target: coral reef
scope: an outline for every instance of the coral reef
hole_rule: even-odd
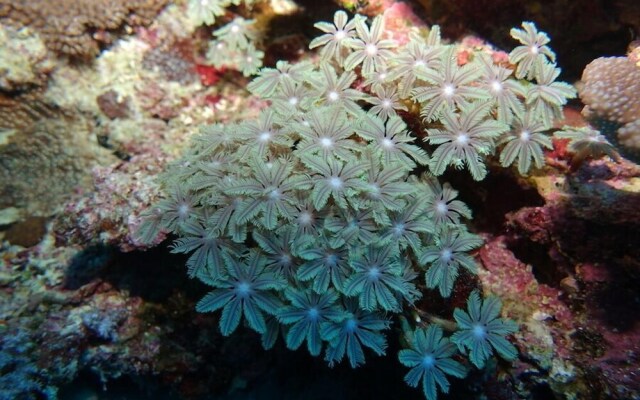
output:
[[[509,28],[521,18],[499,27],[523,2],[453,2],[420,1],[442,25],[443,32],[419,19],[420,7],[411,2],[341,0],[349,9],[371,16],[323,23],[313,48],[335,42],[334,50],[306,51],[317,18],[331,21],[332,2],[299,2],[305,8],[275,11],[288,1],[181,1],[149,14],[144,27],[129,19],[142,2],[112,2],[117,28],[72,24],[80,36],[63,39],[101,53],[86,64],[48,56],[43,43],[56,26],[42,27],[43,11],[33,12],[34,26],[18,29],[6,17],[43,2],[0,2],[0,43],[0,298],[0,398],[56,398],[115,396],[123,383],[131,398],[273,397],[308,398],[432,398],[448,390],[450,398],[619,400],[640,399],[640,323],[638,250],[640,167],[624,159],[572,106],[560,110],[573,90],[558,81],[544,33],[528,22],[511,32],[521,46],[509,55],[474,36],[448,42],[489,20],[506,44]],[[212,31],[231,30],[236,16],[256,21],[266,66],[250,82],[237,61],[221,69],[211,64]],[[281,221],[295,207],[297,231],[272,226],[266,198],[279,194],[264,186],[283,165],[316,184],[287,204],[288,191],[274,216]],[[221,197],[201,194],[215,192],[239,197],[250,240],[236,243],[234,237],[216,238],[230,251],[220,260],[204,227],[224,220]],[[615,36],[620,22],[600,19],[591,24],[558,24],[550,45],[557,50],[569,43],[581,53],[591,48],[606,56],[618,49],[586,46],[584,40]],[[540,27],[563,18],[556,2],[523,10]],[[198,3],[228,7],[208,26],[199,26],[204,15],[188,15]],[[403,179],[421,158],[420,170],[441,173],[442,184],[432,177]],[[463,140],[451,132],[464,126],[475,144],[450,157]],[[241,151],[232,164],[211,152],[235,146]],[[618,131],[622,140],[635,140],[637,118]],[[576,16],[603,15],[588,1]],[[319,232],[330,239],[309,248],[309,236]],[[361,172],[337,168],[363,160],[368,163]],[[220,165],[233,172],[235,180],[220,182]],[[198,280],[222,265],[227,276]],[[381,35],[371,22],[380,14],[387,30]],[[251,149],[263,155],[275,148],[274,156],[259,164]],[[487,100],[487,91],[495,102],[491,109],[471,106]],[[633,11],[635,1],[617,0],[614,5]],[[332,187],[328,174],[343,179],[344,189]],[[496,132],[508,127],[498,138],[482,136],[490,126]],[[345,43],[333,35],[350,23]],[[307,126],[306,122],[337,128],[331,132]],[[456,84],[459,92],[449,98],[446,84]],[[239,248],[254,248],[242,257],[232,253]],[[343,247],[345,243],[365,243],[364,249]],[[565,68],[566,55],[560,50],[557,64]],[[51,22],[70,21],[54,11]],[[173,190],[180,183],[199,190]],[[585,25],[591,30],[568,40]],[[638,63],[638,47],[628,57]],[[638,24],[630,12],[625,23]],[[515,329],[501,314],[519,323]],[[391,243],[399,248],[384,256]],[[521,119],[522,105],[531,112]]]
[[[17,2],[9,0],[0,0],[0,21],[16,27],[28,27],[38,32],[46,43],[48,48],[56,52],[72,56],[83,57],[91,57],[97,54],[101,45],[112,41],[111,35],[126,25],[133,26],[148,25],[162,8],[166,5],[167,0],[140,0],[128,1],[63,0],[56,1],[40,0],[33,0],[22,2]]]

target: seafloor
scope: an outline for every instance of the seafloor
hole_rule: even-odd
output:
[[[134,0],[0,0],[0,399],[472,399],[640,399],[640,152],[640,3],[636,1],[424,0]],[[396,121],[406,130],[411,148],[367,165],[348,190],[320,189],[322,172],[335,178],[343,165],[376,157],[367,121]],[[249,265],[257,258],[275,270],[266,286],[275,303],[260,303],[259,310],[229,310],[224,304],[201,300],[212,288],[229,289],[249,303],[236,269],[267,276]],[[494,328],[486,356],[460,337],[465,328],[459,316],[476,293],[496,307],[474,332],[482,337]],[[313,257],[310,242],[322,240],[349,256],[344,268],[320,284],[321,274],[300,271]],[[315,118],[349,133],[338,137],[345,145],[334,156],[309,144],[303,122]],[[360,269],[384,246],[395,248],[379,267],[390,264],[390,296],[376,286],[371,297],[353,281],[384,272]],[[485,59],[487,71],[502,71],[517,105],[478,92],[487,82],[474,67]],[[331,31],[338,9],[357,20],[345,45],[334,51],[314,38]],[[317,230],[293,232],[289,211],[303,208],[331,214]],[[297,338],[298,321],[316,318],[318,309],[301,314],[303,299],[323,299],[332,304],[315,337],[311,321]],[[392,221],[413,203],[422,227],[409,236],[391,234]],[[444,145],[467,145],[480,118],[488,129],[471,147],[480,155],[443,157]],[[265,114],[284,132],[281,141],[252,148],[251,132],[263,135]],[[290,82],[307,96],[299,114],[286,114],[281,98]],[[359,322],[362,334],[341,345],[336,332],[357,316],[376,319],[377,324]],[[339,227],[338,213],[373,214],[358,234]],[[275,211],[258,203],[279,196],[294,181],[301,192]],[[400,67],[421,51],[435,61],[426,73]],[[385,201],[364,184],[367,178],[393,181]],[[448,78],[469,91],[458,100],[445,98]],[[345,98],[331,106],[321,93],[327,82]],[[296,175],[284,183],[267,170],[296,161],[285,173]],[[194,259],[194,237],[224,255],[208,249],[204,261]],[[380,113],[383,95],[398,91],[388,115]],[[274,322],[276,343],[264,351],[266,325]],[[537,130],[523,134],[522,114],[530,111]],[[523,150],[509,162],[508,145],[531,145],[538,150]],[[235,205],[235,232],[219,214]],[[234,23],[247,34],[232,39],[223,27]],[[263,176],[272,181],[258,190],[247,182]],[[437,197],[449,214],[428,213]],[[205,277],[222,263],[231,273]],[[473,110],[466,127],[450,127]],[[311,75],[296,82],[296,64]],[[371,178],[373,169],[393,168],[393,172]],[[407,350],[420,354],[420,362],[407,362]],[[400,73],[375,81],[387,67]],[[275,260],[282,248],[302,247]],[[518,57],[516,46],[536,48]],[[412,386],[408,371],[422,371]],[[415,41],[424,41],[423,50],[409,50]],[[434,139],[448,129],[454,139]],[[345,355],[334,355],[339,346],[348,346]],[[294,65],[285,79],[280,68]],[[241,179],[241,184],[223,181],[230,176]],[[445,332],[442,341],[429,335]]]

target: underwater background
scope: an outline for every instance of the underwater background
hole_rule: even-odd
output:
[[[640,399],[640,5],[637,1],[413,0],[0,0],[0,400],[9,399],[594,399]]]

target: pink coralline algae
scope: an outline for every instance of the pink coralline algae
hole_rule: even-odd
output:
[[[385,26],[392,34],[391,38],[397,41],[399,45],[403,45],[407,43],[409,39],[409,32],[418,28],[426,29],[425,23],[419,19],[408,4],[395,2],[384,9],[383,17],[385,22]]]
[[[496,294],[502,298],[508,315],[523,321],[534,319],[542,319],[553,337],[554,341],[551,347],[525,328],[522,332],[523,338],[519,342],[521,349],[534,354],[541,351],[551,351],[560,356],[566,357],[570,354],[568,338],[563,334],[572,328],[574,316],[567,305],[561,300],[562,292],[547,285],[539,283],[533,273],[531,266],[523,263],[508,248],[506,243],[507,237],[501,236],[493,238],[487,238],[487,242],[479,252],[479,259],[485,270],[480,273],[480,277],[483,284],[489,291]]]

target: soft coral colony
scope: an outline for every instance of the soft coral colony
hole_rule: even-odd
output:
[[[330,365],[346,360],[353,368],[363,364],[367,353],[385,354],[392,319],[408,314],[422,294],[421,282],[445,299],[453,294],[457,278],[469,279],[478,269],[470,252],[482,246],[482,240],[463,224],[472,214],[450,185],[437,180],[448,168],[467,169],[475,181],[485,179],[488,159],[495,158],[506,168],[514,164],[522,175],[544,165],[544,149],[552,148],[550,131],[564,104],[576,94],[570,85],[556,81],[559,72],[546,35],[529,22],[510,32],[520,43],[510,55],[511,67],[479,47],[461,62],[456,45],[443,43],[437,25],[424,35],[416,30],[402,47],[387,37],[382,16],[371,20],[337,11],[333,21],[315,24],[324,33],[310,43],[319,50],[319,61],[278,62],[275,68],[262,68],[248,88],[269,103],[256,120],[206,126],[198,133],[186,155],[169,169],[161,179],[167,196],[150,211],[143,232],[149,238],[160,229],[177,235],[172,251],[189,254],[188,272],[213,288],[196,306],[201,313],[221,310],[219,325],[223,335],[232,334],[241,322],[261,335],[264,348],[271,348],[281,335],[290,350],[305,346],[312,355],[323,356]],[[517,351],[506,338],[518,330],[514,322],[500,317],[501,302],[491,295],[483,300],[476,290],[468,298],[467,310],[455,309],[452,323],[443,325],[414,321],[415,327],[403,329],[407,348],[400,351],[399,362],[410,368],[404,380],[411,386],[421,385],[427,400],[449,390],[449,377],[463,378],[471,367],[482,368],[495,354],[508,361],[516,358]],[[426,134],[422,144],[404,120],[417,105]],[[220,11],[210,6],[202,21],[210,23]],[[216,2],[202,0],[200,6]]]

